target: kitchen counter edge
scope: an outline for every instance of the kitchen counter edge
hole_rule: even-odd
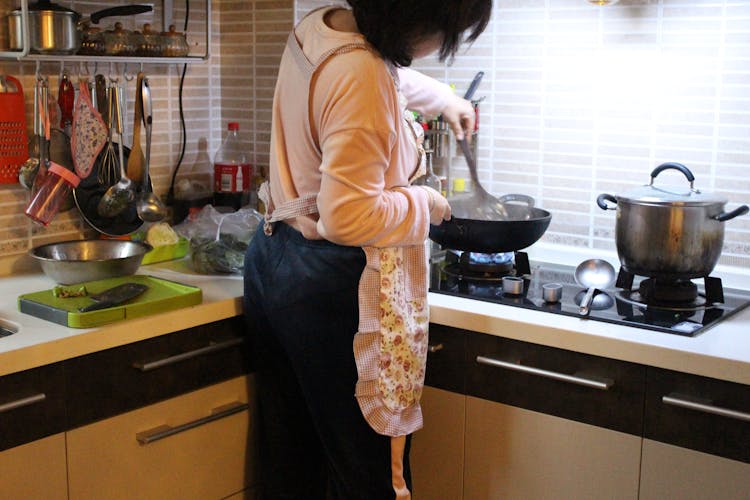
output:
[[[578,318],[552,314],[434,293],[429,293],[431,322],[438,324],[569,350],[750,385],[750,307],[693,338]],[[9,301],[0,306],[0,321],[20,328],[19,333],[0,339],[0,376],[127,344],[242,314],[243,283],[240,276],[212,276],[195,274],[184,260],[142,266],[138,272],[201,287],[204,301],[198,305],[88,329],[68,328],[18,312],[16,301]],[[0,291],[8,297],[52,287],[54,283],[40,272],[0,278]]]

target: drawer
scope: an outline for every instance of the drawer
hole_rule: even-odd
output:
[[[693,375],[649,367],[647,373],[647,385],[644,436],[650,439],[744,462],[750,464],[750,386]]]
[[[254,454],[255,444],[254,381],[252,375],[236,378],[151,405],[71,430],[67,434],[69,493],[71,499],[105,498],[110,499],[221,499],[237,493],[255,483],[257,461]]]
[[[644,366],[510,339],[472,333],[467,341],[467,362],[468,368],[467,393],[473,396],[568,419],[641,436],[646,371]]]
[[[429,344],[425,380],[425,385],[458,393],[465,394],[466,369],[465,371],[466,332],[462,330],[431,323],[429,331]]]
[[[74,428],[104,418],[144,406],[250,372],[248,352],[243,317],[235,317],[84,356],[67,361],[66,372],[66,383],[68,390],[68,428]]]
[[[0,450],[11,448],[44,437],[61,432],[65,430],[65,412],[64,367],[61,362],[0,377]]]

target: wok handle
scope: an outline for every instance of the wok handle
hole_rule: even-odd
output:
[[[660,165],[653,170],[651,174],[651,179],[649,185],[653,185],[656,176],[665,170],[677,170],[684,174],[689,182],[691,190],[693,189],[693,185],[695,178],[692,172],[684,165],[680,163],[672,162],[668,162]]]
[[[610,202],[617,205],[617,199],[612,195],[604,193],[605,194],[600,194],[597,198],[597,205],[603,210],[615,210],[616,208],[609,205],[607,202]]]
[[[746,214],[750,209],[747,205],[743,205],[730,212],[724,212],[719,214],[712,217],[711,218],[715,220],[720,222],[724,222],[732,219],[738,216]]]

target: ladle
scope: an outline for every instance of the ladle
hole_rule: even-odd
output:
[[[614,283],[616,276],[614,267],[607,261],[600,259],[589,259],[580,263],[575,270],[575,279],[582,287],[587,287],[587,291],[583,298],[579,307],[579,313],[582,315],[588,315],[594,292],[598,289],[606,289]]]
[[[508,214],[504,203],[486,191],[481,184],[478,177],[476,163],[466,138],[464,138],[458,141],[467,164],[474,189],[471,198],[463,200],[462,206],[470,213],[462,214],[459,209],[456,215],[461,217],[482,220],[507,220]]]
[[[113,86],[111,89],[112,94],[110,116],[114,126],[115,134],[112,135],[117,139],[118,145],[118,159],[120,174],[120,178],[117,183],[109,187],[100,200],[96,210],[102,217],[114,217],[124,211],[135,198],[135,183],[127,176],[124,158],[122,111],[120,104],[119,87]]]
[[[468,167],[474,190],[471,196],[451,205],[455,216],[463,218],[485,220],[507,220],[508,216],[504,203],[487,192],[480,183],[478,176],[476,162],[466,137],[458,141],[458,142]],[[475,76],[465,94],[463,99],[471,100],[484,74],[481,70]]]
[[[144,158],[143,181],[141,189],[141,193],[137,201],[136,206],[138,215],[144,222],[156,222],[165,218],[167,214],[167,209],[160,199],[152,190],[149,182],[150,178],[149,174],[152,130],[152,102],[148,78],[144,77],[139,91],[141,92],[143,109],[142,111],[143,121],[145,127],[146,143],[146,150]]]

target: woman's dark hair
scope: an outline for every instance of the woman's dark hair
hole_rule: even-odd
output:
[[[442,35],[443,39],[438,53],[440,60],[444,61],[453,57],[462,43],[474,41],[485,29],[490,19],[492,8],[492,0],[347,0],[352,9],[358,28],[370,44],[374,46],[384,58],[399,66],[410,66],[413,57],[414,45],[424,38],[434,35]]]

